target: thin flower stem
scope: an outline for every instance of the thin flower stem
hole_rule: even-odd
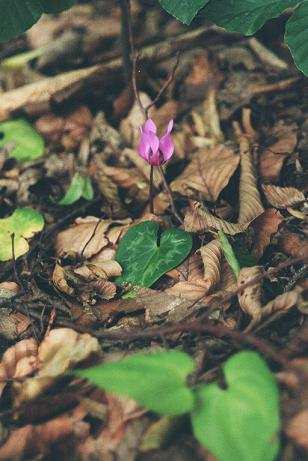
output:
[[[154,186],[153,182],[154,176],[154,169],[153,165],[151,165],[150,170],[150,176],[149,193],[149,197],[150,213],[154,214]]]
[[[134,51],[133,46],[133,35],[132,31],[131,10],[130,0],[119,0],[121,11],[121,43],[124,67],[126,80],[128,84],[131,82],[132,76],[132,70],[133,68],[132,63]]]
[[[174,201],[172,192],[168,183],[165,177],[165,175],[162,167],[160,166],[159,165],[159,170],[162,177],[163,183],[170,202],[171,209],[174,215],[181,224],[183,224],[183,220],[177,211]]]

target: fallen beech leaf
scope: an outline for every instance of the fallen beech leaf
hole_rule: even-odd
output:
[[[18,284],[14,282],[8,281],[10,282],[1,282],[0,285],[0,298],[5,299],[9,299],[15,296],[20,292],[20,288]]]
[[[308,423],[308,409],[305,409],[296,414],[291,420],[288,424],[286,429],[286,433],[288,437],[295,441],[295,443],[306,450],[308,450],[308,435],[307,431]]]
[[[74,293],[74,289],[68,285],[68,284],[65,277],[65,270],[63,267],[56,263],[52,275],[52,281],[53,283],[59,291],[66,294],[71,295]]]
[[[200,252],[204,266],[204,279],[208,282],[209,286],[209,290],[219,284],[221,280],[221,271],[222,253],[220,241],[215,239],[200,248]]]
[[[279,239],[279,245],[282,251],[288,255],[297,258],[297,257],[304,256],[308,254],[308,243],[300,234],[288,232],[284,232]]]
[[[270,145],[265,151],[261,153],[259,161],[259,172],[262,180],[275,183],[278,179],[281,169],[286,158],[291,155],[295,148],[297,143],[297,127],[294,123],[287,125],[283,121],[279,121],[273,128],[270,134],[278,140],[274,144]]]
[[[209,282],[205,280],[199,279],[201,280],[189,281],[181,281],[172,286],[172,287],[165,290],[164,293],[177,297],[180,299],[182,298],[187,300],[194,301],[203,298],[209,290]]]
[[[252,318],[248,328],[250,328],[255,325],[261,320],[262,316],[261,309],[262,311],[262,292],[261,281],[247,287],[241,292],[238,294],[238,298],[241,309]],[[238,288],[240,288],[242,284],[246,283],[263,273],[263,268],[260,266],[255,266],[253,267],[245,267],[241,269],[238,278]]]
[[[17,343],[13,346],[6,350],[2,357],[0,365],[0,396],[6,385],[6,380],[11,379],[20,379],[34,372],[38,366],[37,353],[38,355],[38,346],[36,340],[32,339],[25,339]]]
[[[14,310],[1,307],[0,326],[0,335],[10,340],[17,340],[28,328],[31,324],[31,320],[23,314],[19,312],[14,312]]]
[[[253,249],[252,251],[254,256],[258,259],[262,256],[265,249],[270,243],[272,235],[276,234],[280,225],[284,219],[280,212],[272,208],[267,209],[259,216],[256,219],[252,224],[252,228],[254,229],[255,235]]]
[[[58,233],[55,244],[57,255],[61,257],[68,255],[79,256],[82,254],[85,258],[89,258],[97,254],[109,244],[109,239],[106,234],[113,224],[122,224],[124,225],[130,223],[130,220],[119,221],[105,220],[100,220],[94,217],[84,219],[77,219],[71,227]]]
[[[218,145],[210,149],[205,149],[199,150],[183,173],[175,180],[171,184],[171,188],[174,192],[178,192],[184,196],[193,197],[200,193],[205,200],[214,202],[217,200],[220,193],[226,186],[238,166],[240,159],[239,155],[235,154],[231,148],[223,145]]]
[[[262,185],[263,192],[267,200],[273,207],[277,208],[281,208],[283,209],[297,204],[304,201],[305,197],[303,193],[297,189],[292,187],[281,187],[268,184],[270,185]]]
[[[186,213],[184,221],[184,227],[187,232],[203,232],[209,229],[222,230],[225,234],[233,235],[245,231],[252,221],[264,211],[259,192],[257,188],[256,179],[253,166],[251,151],[248,140],[243,137],[240,141],[241,169],[239,189],[239,197],[240,201],[238,223],[232,223],[216,217],[198,202],[192,202],[190,210]]]
[[[273,300],[269,302],[264,306],[262,308],[261,312],[262,318],[269,316],[276,312],[281,312],[289,310],[291,307],[295,306],[298,300],[301,289],[296,287],[294,290],[284,293],[278,296]]]
[[[32,458],[41,457],[49,452],[51,445],[59,440],[64,440],[69,437],[74,439],[75,445],[78,441],[82,441],[89,435],[90,425],[82,420],[86,416],[86,412],[80,406],[72,411],[44,423],[36,425],[28,425],[12,431],[9,437],[6,441],[0,448],[0,460],[12,460],[16,461],[24,458],[26,454]]]
[[[69,328],[58,328],[52,330],[43,340],[38,349],[39,370],[33,378],[29,378],[25,381],[21,383],[14,383],[14,389],[17,403],[33,399],[54,383],[54,379],[62,375],[72,367],[84,360],[94,353],[98,354],[101,350],[98,342],[96,338],[92,337],[88,334],[81,334]]]

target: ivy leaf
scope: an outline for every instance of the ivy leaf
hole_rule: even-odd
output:
[[[158,237],[159,227],[158,223],[150,221],[146,221],[130,228],[120,242],[115,258],[119,263],[123,270],[122,275],[115,280],[119,283],[129,283],[140,286],[149,287],[164,274],[180,264],[187,256],[190,252],[192,247],[192,238],[190,234],[182,230],[174,228],[166,230],[161,234],[159,244],[158,243]]]
[[[20,162],[32,161],[42,156],[44,152],[44,147],[45,147],[43,138],[35,131],[30,123],[23,119],[19,119],[15,120],[0,123],[0,147],[7,147],[10,153],[10,157],[13,157]]]
[[[169,415],[180,415],[192,410],[194,402],[194,397],[192,392],[186,385],[187,376],[192,372],[195,366],[193,360],[185,353],[178,351],[166,351],[147,354],[136,354],[125,358],[117,362],[104,364],[75,372],[78,376],[86,378],[91,382],[101,388],[109,392],[117,394],[121,396],[128,396],[147,408],[160,414]]]
[[[225,257],[229,265],[233,271],[237,279],[241,268],[236,256],[230,243],[227,237],[221,229],[218,233],[219,240]]]
[[[0,0],[1,19],[0,36],[0,42],[6,41],[24,32],[37,22],[38,20],[44,12],[49,13],[57,13],[71,6],[75,3],[75,0]]]
[[[215,0],[211,0],[206,6],[202,12],[202,15],[207,19],[225,28],[229,31],[241,33],[245,35],[251,35],[261,28],[267,20],[278,17],[283,11],[290,7],[298,5],[298,0]]]
[[[44,219],[40,213],[30,208],[20,208],[15,210],[13,214],[8,218],[0,219],[0,261],[7,261],[13,258],[12,245],[12,235],[14,235],[14,249],[15,259],[26,253],[30,249],[26,239],[31,238],[34,234],[41,231],[44,226]]]
[[[308,77],[308,1],[305,0],[297,7],[291,18],[287,21],[286,28],[285,40],[288,46],[289,47],[295,63],[300,70]]]
[[[204,7],[210,0],[159,0],[160,3],[165,10],[179,20],[188,25],[189,25],[200,9]]]
[[[82,197],[87,200],[93,200],[94,193],[90,178],[86,176],[82,176],[80,173],[76,173],[73,177],[70,185],[65,195],[58,203],[65,206],[70,205],[78,201]]]
[[[277,434],[280,428],[279,407],[279,396],[277,386],[273,376],[262,358],[256,352],[240,352],[229,359],[224,366],[225,379],[228,386],[226,390],[222,389],[216,384],[202,386],[197,392],[198,401],[192,414],[192,423],[195,436],[219,461],[271,461],[276,458],[279,448],[279,444]]]

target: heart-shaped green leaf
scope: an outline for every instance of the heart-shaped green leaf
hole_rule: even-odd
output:
[[[209,449],[219,461],[273,461],[277,455],[279,448],[277,435],[280,426],[279,409],[279,396],[277,386],[273,376],[264,361],[256,352],[240,352],[229,359],[224,366],[225,379],[228,386],[226,390],[221,389],[217,384],[212,384],[201,387],[197,392],[198,401],[192,414],[192,422],[194,433],[199,442]]]
[[[0,261],[6,261],[13,258],[13,244],[14,244],[15,259],[24,254],[30,249],[26,239],[31,238],[36,233],[42,230],[44,226],[44,219],[40,213],[30,208],[20,208],[15,210],[13,214],[7,218],[0,219]],[[14,234],[14,242],[12,243],[12,237]]]
[[[117,362],[104,364],[83,370],[79,370],[75,373],[79,376],[87,378],[91,382],[107,391],[120,395],[131,397],[143,406],[160,414],[169,415],[175,415],[187,413],[193,408],[194,400],[193,392],[187,387],[186,382],[187,377],[193,370],[195,366],[194,361],[185,353],[178,351],[166,351],[148,354],[136,354],[125,358]]]
[[[286,30],[285,39],[288,46],[289,47],[295,63],[300,70],[307,76],[308,74],[308,1],[306,0],[299,4],[292,16],[288,19],[286,26]]]
[[[120,242],[116,255],[116,259],[122,267],[123,271],[122,275],[115,280],[119,283],[129,283],[140,286],[149,287],[164,274],[180,264],[187,256],[190,252],[192,247],[192,239],[191,235],[181,229],[172,228],[165,231],[161,234],[159,244],[158,242],[159,224],[152,221],[145,221],[129,229],[123,238]]]
[[[200,9],[204,7],[210,0],[158,0],[162,6],[167,12],[175,17],[179,20],[188,25],[189,25]]]
[[[74,203],[82,197],[87,200],[93,200],[94,193],[90,178],[86,176],[82,176],[78,171],[73,177],[70,185],[65,195],[58,203],[61,205],[69,205]]]
[[[21,162],[32,161],[42,156],[44,152],[44,140],[25,119],[18,119],[0,123],[0,147],[7,147],[10,153],[10,156],[15,158]]]

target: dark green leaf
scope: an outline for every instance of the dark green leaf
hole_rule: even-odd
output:
[[[187,376],[193,371],[195,365],[192,359],[185,353],[178,351],[168,351],[148,354],[136,354],[123,359],[117,362],[104,364],[83,370],[77,370],[76,375],[89,379],[89,381],[111,393],[131,397],[143,406],[160,414],[171,415],[176,415],[188,412],[193,408],[194,399],[192,391],[186,385]]]
[[[87,200],[91,200],[94,194],[90,178],[83,176],[79,173],[76,173],[73,178],[69,187],[65,195],[58,203],[65,206],[70,205],[74,203],[83,197]]]
[[[191,250],[192,246],[192,239],[191,235],[182,230],[174,228],[166,230],[162,234],[158,246],[158,238],[159,226],[157,222],[147,221],[131,227],[120,242],[116,255],[116,259],[122,267],[123,271],[122,275],[117,280],[118,283],[129,283],[140,286],[149,287],[164,274],[181,263],[187,256]]]
[[[287,22],[286,26],[286,30],[285,39],[288,46],[289,47],[295,63],[300,70],[306,75],[308,76],[308,1],[306,0],[300,4],[291,17]]]
[[[0,147],[8,147],[10,154],[10,156],[15,158],[19,161],[22,162],[34,160],[42,156],[44,152],[44,140],[33,128],[26,120],[20,119],[0,123],[0,133],[2,136],[0,139]]]
[[[201,387],[197,392],[198,402],[192,414],[192,423],[195,436],[219,461],[271,461],[275,459],[279,449],[279,445],[277,437],[280,425],[279,410],[279,398],[277,386],[274,378],[263,359],[256,352],[240,352],[229,359],[224,366],[225,379],[228,386],[226,390],[221,389],[217,384],[212,384]]]
[[[189,25],[200,9],[204,7],[210,0],[159,0],[160,3],[165,10],[179,20],[188,25]]]
[[[241,268],[236,256],[230,243],[227,237],[223,231],[218,231],[218,235],[224,255],[229,265],[233,271],[237,279]]]
[[[6,41],[24,32],[38,21],[43,12],[53,12],[55,13],[63,10],[71,6],[76,2],[72,0],[0,0],[1,19],[0,30],[0,41]]]
[[[207,19],[225,28],[229,31],[242,33],[245,35],[252,35],[269,19],[277,17],[285,10],[290,7],[297,5],[298,0],[211,0],[202,11],[202,15]]]

